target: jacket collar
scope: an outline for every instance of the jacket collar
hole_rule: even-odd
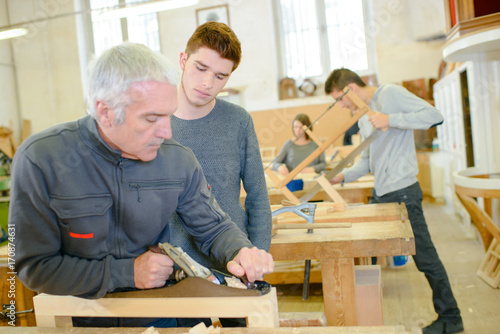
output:
[[[83,142],[93,151],[99,154],[109,161],[114,163],[118,163],[121,159],[121,151],[112,149],[102,138],[99,133],[96,121],[89,115],[86,116],[78,120],[78,124],[82,138]]]

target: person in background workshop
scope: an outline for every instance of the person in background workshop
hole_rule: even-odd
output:
[[[178,93],[179,107],[171,119],[173,138],[181,144],[190,148],[200,163],[214,195],[220,206],[249,238],[253,245],[260,249],[268,251],[270,247],[272,224],[270,204],[259,146],[252,118],[246,110],[239,106],[216,97],[224,87],[241,60],[241,45],[233,30],[225,24],[211,21],[199,26],[188,40],[185,51],[181,52],[179,61],[182,72]],[[200,263],[210,268],[220,268],[220,264],[198,250],[194,239],[186,230],[178,215],[173,215],[170,221],[172,238],[170,243],[180,247]],[[246,319],[219,319],[224,327],[246,326]],[[241,185],[245,190],[246,194],[244,207],[240,201]]]
[[[177,107],[177,88],[178,72],[163,56],[142,45],[126,42],[107,50],[90,64],[87,116],[78,120],[58,125],[36,134],[24,141],[17,151],[13,161],[9,223],[14,224],[16,241],[15,270],[23,283],[32,290],[57,295],[71,295],[88,298],[100,298],[110,292],[125,288],[148,289],[162,287],[173,271],[173,262],[168,256],[149,251],[147,247],[169,240],[168,218],[177,211],[187,231],[192,234],[203,252],[227,264],[228,273],[253,281],[272,271],[274,265],[270,254],[253,246],[246,236],[217,204],[200,166],[191,150],[171,140],[170,120]],[[74,326],[125,327],[153,326],[158,327],[176,327],[176,319],[153,319],[73,318]]]
[[[303,125],[312,130],[311,122],[308,115],[302,113],[297,115],[296,115],[292,123],[292,130],[295,138],[286,141],[273,163],[272,168],[283,176],[287,175],[312,153],[319,147],[309,136],[304,130]],[[318,157],[313,160],[308,166],[301,171],[301,173],[319,173],[326,169],[326,162],[324,153],[321,153]]]
[[[413,130],[418,129],[424,130],[442,123],[443,118],[439,111],[428,103],[411,93],[401,86],[390,84],[386,84],[375,87],[366,85],[357,74],[345,68],[333,70],[325,83],[325,92],[339,102],[341,106],[350,109],[352,113],[356,113],[357,106],[347,96],[343,96],[343,91],[346,86],[361,98],[376,114],[372,116],[364,115],[358,121],[363,139],[367,138],[375,129],[388,129],[370,145],[356,164],[334,177],[330,183],[351,182],[370,172],[374,175],[374,186],[370,203],[405,202],[415,239],[416,253],[413,257],[418,270],[424,273],[432,289],[434,308],[438,316],[437,320],[423,329],[423,333],[461,333],[464,329],[461,315],[452,291],[446,271],[440,259],[430,236],[422,207],[423,194],[417,179],[418,170]]]

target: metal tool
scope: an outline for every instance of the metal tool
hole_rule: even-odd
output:
[[[163,243],[159,243],[158,247],[150,246],[150,250],[157,253],[161,252],[169,256],[181,269],[175,272],[175,280],[180,281],[187,277],[199,277],[210,281],[216,284],[221,284],[220,280],[207,268],[203,266],[197,262],[193,259],[179,247],[175,247],[167,242]]]
[[[364,150],[376,139],[384,132],[378,128],[368,137],[361,143],[349,154],[342,160],[331,170],[326,173],[325,176],[327,180],[330,180],[338,174],[350,163]],[[310,190],[299,199],[301,203],[305,203],[312,199],[322,188],[320,184],[315,184]]]
[[[157,253],[162,253],[167,255],[182,269],[175,271],[174,276],[176,281],[179,282],[189,277],[198,277],[209,281],[218,285],[226,285],[225,277],[234,277],[228,274],[215,270],[210,270],[197,262],[179,247],[175,247],[166,241],[165,243],[159,243],[157,247],[153,245],[149,247],[150,250]],[[243,277],[238,279],[250,290],[258,290],[260,294],[264,294],[271,290],[269,283],[262,281],[249,282],[245,277]]]
[[[19,314],[32,313],[34,312],[34,309],[19,311],[16,310],[15,305],[9,304],[2,304],[2,312],[0,312],[0,320],[5,320],[7,319],[14,320]]]
[[[283,213],[287,212],[291,212],[296,214],[305,219],[306,219],[307,223],[311,224],[314,223],[314,217],[316,206],[316,204],[312,203],[304,203],[299,205],[293,206],[285,206],[276,210],[272,212],[272,217],[274,217]]]
[[[316,204],[310,203],[304,203],[299,205],[293,206],[283,207],[272,212],[272,217],[273,217],[286,212],[291,212],[296,214],[305,219],[306,219],[307,224],[314,224],[314,217],[316,206]],[[303,294],[302,299],[305,301],[308,297],[311,260],[306,258],[305,262],[304,279],[303,290]],[[314,229],[308,229],[306,233],[312,233]]]

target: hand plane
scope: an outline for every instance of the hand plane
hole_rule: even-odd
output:
[[[174,272],[172,279],[167,281],[165,292],[162,296],[202,297],[215,296],[255,296],[267,294],[271,288],[270,284],[264,281],[247,282],[246,284],[240,279],[216,270],[211,270],[198,263],[193,259],[179,247],[176,247],[166,242],[157,244],[149,247],[151,251],[168,255],[180,268]],[[227,282],[236,282],[243,287],[231,287]]]

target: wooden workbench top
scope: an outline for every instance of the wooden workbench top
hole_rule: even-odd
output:
[[[369,204],[361,205],[350,205],[346,206],[344,211],[332,210],[331,203],[325,202],[320,203],[316,203],[315,218],[315,222],[321,222],[325,221],[332,222],[361,222],[378,221],[401,220],[405,220],[408,216],[406,208],[404,204],[392,203]],[[305,222],[305,219],[293,213],[289,212],[276,216],[279,223],[301,223]],[[270,210],[274,211],[282,207],[281,205],[272,205]]]
[[[221,328],[219,333],[224,334],[317,334],[407,334],[411,333],[404,330],[404,326],[365,326],[363,327],[326,327],[276,328]],[[54,328],[32,327],[2,327],[2,334],[64,334],[68,333],[73,334],[141,334],[145,332],[146,328]],[[168,328],[170,329],[156,328],[157,334],[180,334],[189,333],[189,328]]]
[[[340,258],[352,258],[384,256],[411,255],[415,254],[414,238],[409,220],[400,221],[364,222],[352,224],[350,228],[319,229],[310,234],[305,230],[279,230],[271,241],[270,253],[276,261],[289,260]]]
[[[307,229],[297,230],[278,230],[271,240],[270,252],[275,261],[311,259],[328,259],[407,255],[415,254],[414,236],[408,219],[405,205],[396,203],[373,204],[349,206],[343,211],[328,212],[328,203],[318,203],[315,211],[314,223],[322,223],[351,222],[350,227],[343,227],[323,229],[315,229],[313,233],[307,233]],[[278,217],[277,224],[306,224],[305,219],[291,212],[287,212],[274,217]]]

